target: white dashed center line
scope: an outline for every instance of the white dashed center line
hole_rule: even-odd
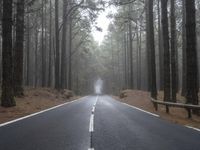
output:
[[[92,110],[92,114],[94,114],[95,110],[95,106],[93,106]]]
[[[92,137],[93,139],[94,125],[94,115],[96,106],[98,99],[98,95],[97,97],[94,104],[92,108],[90,119],[89,127],[90,137],[91,138],[90,141],[90,148],[87,150],[94,150],[93,146]]]
[[[89,128],[89,132],[94,132],[94,115],[93,113],[90,117],[90,123]]]

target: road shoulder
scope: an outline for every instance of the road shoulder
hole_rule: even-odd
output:
[[[156,112],[149,98],[149,93],[147,92],[141,91],[137,91],[127,90],[124,98],[121,98],[114,96],[115,99],[121,102],[138,108],[151,113],[159,115],[161,119],[167,120],[173,123],[179,124],[195,129],[200,129],[200,117],[195,115],[194,114],[192,119],[188,119],[187,116],[187,112],[185,109],[177,108],[170,108],[170,113],[168,114],[165,113],[165,107],[161,106],[159,106],[159,110],[157,111]]]
[[[47,88],[36,88],[38,89],[30,88],[26,88],[25,90],[25,94],[23,97],[17,98],[16,99],[17,106],[9,108],[5,108],[0,106],[0,124],[11,121],[15,119],[30,115],[31,114],[39,112],[65,103],[70,102],[79,98],[81,98],[77,96],[73,96],[69,98],[66,93],[67,93],[67,90],[59,91],[59,92],[53,89]]]

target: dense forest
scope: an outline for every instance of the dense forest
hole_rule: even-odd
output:
[[[124,89],[130,89],[150,91],[152,97],[157,99],[157,91],[164,91],[164,101],[176,102],[176,94],[179,92],[186,97],[186,103],[198,105],[199,79],[200,62],[198,61],[200,57],[200,47],[199,43],[200,35],[200,0],[101,0],[0,0],[0,79],[2,88],[1,105],[5,107],[16,106],[14,97],[23,96],[24,92],[24,87],[50,87],[58,90],[63,89],[73,90],[77,95],[85,95],[93,92],[93,85],[98,78],[102,79],[104,83],[104,93],[117,94]],[[92,28],[100,32],[102,30],[96,23],[99,14],[108,7],[112,7],[118,11],[114,14],[110,13],[107,17],[111,20],[108,28],[108,32],[102,43],[95,42],[92,32]]]

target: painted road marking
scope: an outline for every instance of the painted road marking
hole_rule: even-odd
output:
[[[134,106],[124,103],[121,104],[123,104],[130,107],[138,110],[146,113],[152,115],[156,117],[161,117],[159,115],[149,112]]]
[[[51,108],[40,111],[26,116],[20,118],[7,122],[0,124],[0,127],[2,127],[16,122],[29,118],[43,113],[49,111],[63,106],[68,104],[76,102],[85,98],[88,97],[88,96],[84,97],[83,97],[79,99],[69,102],[67,102],[63,104],[58,105]]]
[[[94,106],[96,107],[97,102],[99,97],[99,95],[98,95],[95,102]]]
[[[186,124],[186,127],[200,132],[200,129],[194,127],[188,126]]]
[[[92,111],[93,115],[95,111],[95,106],[93,106]]]
[[[90,138],[90,148],[87,150],[93,150],[95,149],[91,147],[93,147],[92,137],[93,139],[94,125],[94,116],[95,110],[99,96],[97,96],[94,104],[92,108],[92,112],[91,113],[89,126]]]
[[[90,132],[94,132],[94,115],[93,113],[90,117],[89,131]]]
[[[97,97],[94,104],[92,108],[92,114],[94,114],[97,103],[99,96],[97,96]]]
[[[144,110],[131,105],[125,103],[121,103],[125,105],[133,108],[141,111],[154,116],[157,117],[161,117],[158,115]],[[193,127],[189,126],[186,125],[185,127],[192,129],[196,131],[199,131],[200,133],[200,129],[198,128]]]

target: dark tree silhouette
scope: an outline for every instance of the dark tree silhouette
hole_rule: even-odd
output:
[[[149,29],[149,37],[148,35],[149,39],[148,38],[150,44],[151,43],[149,46],[149,50],[151,55],[150,56],[150,62],[151,60],[150,66],[151,70],[150,74],[151,82],[150,81],[151,97],[154,97],[152,98],[157,99],[157,94],[156,77],[156,68],[155,57],[155,53],[154,36],[154,25],[153,20],[154,22],[153,17],[153,0],[149,0],[148,3],[148,5],[149,9],[148,7],[149,14],[148,12],[149,17],[148,15]]]
[[[17,0],[17,7],[16,24],[16,40],[14,50],[14,77],[13,75],[14,82],[13,87],[14,85],[14,95],[16,96],[20,96],[24,95],[23,92],[23,86],[22,88],[23,80],[23,57],[24,39],[24,0]]]
[[[186,2],[185,0],[186,16],[186,57],[186,77],[187,75],[186,82],[186,93],[187,103],[189,103],[197,105],[198,103],[198,90],[199,92],[198,85],[198,73],[197,58],[196,39],[196,23],[195,4],[195,0],[187,0]]]
[[[163,0],[161,1],[162,15],[162,28],[163,40],[164,56],[164,101],[170,101],[170,60],[169,43],[169,39],[168,22],[168,13],[167,8],[168,0]]]
[[[181,92],[182,96],[186,96],[186,26],[185,28],[186,20],[186,16],[185,12],[186,14],[185,10],[186,12],[185,7],[185,0],[182,0],[182,58],[183,56],[182,61],[182,90]]]
[[[2,62],[3,71],[2,88],[1,105],[5,107],[9,107],[17,105],[16,104],[14,99],[13,86],[13,69],[12,50],[12,9],[13,1],[11,0],[3,0],[3,15],[2,28],[3,32],[2,36],[3,40],[2,42],[3,44],[3,49],[2,53],[3,57]]]
[[[55,52],[56,50],[55,54],[56,52],[55,61],[55,87],[56,89],[60,89],[60,51],[59,46],[60,48],[59,43],[59,17],[58,19],[59,11],[59,7],[58,9],[59,2],[56,0],[55,3]]]
[[[171,0],[171,28],[171,81],[172,87],[171,85],[172,89],[172,99],[170,99],[174,102],[176,102],[177,85],[177,60],[176,56],[177,58],[176,45],[176,25],[175,8],[175,2],[176,2],[175,0]]]

